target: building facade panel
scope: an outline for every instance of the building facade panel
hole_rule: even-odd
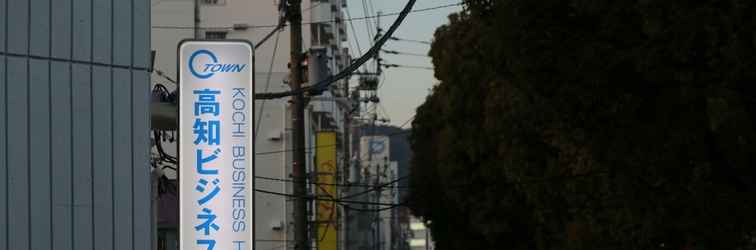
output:
[[[7,228],[8,240],[8,249],[29,249],[29,174],[28,170],[29,156],[28,138],[29,134],[28,123],[29,113],[28,106],[28,67],[27,60],[10,56],[7,61],[7,97],[6,101],[7,111],[6,115],[7,131],[7,174],[5,182],[7,186],[7,207],[8,225],[14,225]]]
[[[133,189],[132,185],[133,175],[132,169],[133,163],[133,157],[131,145],[132,139],[132,135],[131,112],[133,112],[131,98],[131,73],[126,69],[113,69],[113,116],[114,135],[113,148],[114,146],[113,182],[114,188],[113,192],[114,204],[114,224],[119,226],[114,228],[114,248],[117,250],[129,250],[134,249],[133,244]]]
[[[94,249],[109,249],[113,248],[113,218],[113,154],[113,143],[112,98],[112,84],[111,80],[112,72],[111,68],[102,66],[94,66],[92,82],[97,84],[92,85],[93,97],[93,114],[92,118],[93,126],[93,145],[106,145],[103,147],[98,146],[93,148],[93,190],[95,190],[93,197],[94,219]],[[95,57],[100,53],[95,52]]]
[[[7,106],[3,105],[0,109],[0,165],[4,166],[7,165],[7,155],[6,144],[7,140],[6,127],[6,114]],[[4,55],[0,55],[0,104],[6,104],[7,80],[5,72],[6,70],[6,58]],[[7,195],[6,197],[7,189],[7,185],[0,185],[0,225],[4,225],[8,224],[7,217]],[[0,242],[8,242],[7,241],[7,227],[0,226]],[[0,180],[7,180],[6,168],[0,168]],[[0,1],[0,5],[4,6],[4,0]],[[2,243],[0,243],[0,247],[8,247]],[[5,26],[0,26],[1,30]],[[4,50],[4,43],[2,47]]]
[[[92,172],[91,151],[93,147],[92,142],[91,114],[92,114],[91,98],[92,94],[91,89],[90,66],[82,64],[72,64],[72,111],[72,129],[73,167],[71,176],[72,180],[73,210],[73,225],[74,249],[91,249],[93,240],[92,215],[93,211],[92,204]]]
[[[51,0],[29,0],[34,8],[31,8],[30,13],[33,18],[30,19],[30,46],[31,46],[30,50],[31,54],[41,56],[49,56],[50,50],[50,28],[51,24],[50,20],[51,18],[50,14]]]
[[[30,205],[30,226],[32,232],[40,232],[34,235],[35,240],[30,243],[30,249],[52,249],[50,229],[52,225],[50,209],[51,205],[51,171],[50,167],[52,146],[51,148],[51,120],[49,115],[32,115],[30,118],[30,132],[39,136],[30,136],[30,148],[33,152],[33,156],[30,159],[30,172],[32,175],[30,181]],[[30,93],[49,98],[37,98],[30,102],[30,114],[50,114],[51,110],[50,101],[50,65],[48,60],[34,59],[30,61]]]
[[[72,196],[72,181],[70,177],[72,172],[72,139],[71,132],[72,126],[71,105],[72,100],[71,89],[71,70],[70,63],[62,62],[51,62],[51,79],[55,79],[50,82],[51,90],[51,125],[51,130],[52,152],[51,173],[52,179],[51,184],[53,188],[51,198],[52,208],[52,245],[61,250],[73,250],[73,235],[71,228],[73,224],[72,215],[73,208],[71,204]]]
[[[0,245],[0,249],[122,249],[127,250],[150,249],[154,234],[150,215],[149,114],[149,0],[116,1],[110,0],[39,0],[17,1],[0,0],[0,114],[0,184]]]

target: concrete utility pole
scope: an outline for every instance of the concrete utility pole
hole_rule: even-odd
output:
[[[380,207],[374,204],[373,209],[375,209],[374,216],[375,230],[375,243],[374,241],[375,250],[380,250],[382,243],[381,226],[382,226],[380,217],[381,213],[378,209]],[[382,30],[380,24],[380,17],[383,12],[378,11],[378,17],[376,21],[376,34],[373,40],[377,41],[382,35]],[[380,76],[382,72],[381,65],[380,51],[378,51],[375,56],[376,64],[376,74]],[[380,164],[376,164],[375,175],[375,181],[374,185],[377,186],[381,184]],[[379,203],[381,200],[381,188],[375,190],[374,202]],[[375,112],[372,123],[373,128],[375,128],[375,123],[377,118],[377,114]],[[372,165],[372,145],[369,146],[370,156],[369,158]],[[375,134],[370,135],[375,137]]]
[[[348,105],[344,108],[343,127],[343,145],[342,147],[344,151],[343,165],[342,175],[340,180],[340,184],[346,186],[349,182],[351,162],[351,150],[352,142],[350,137],[351,111],[351,102],[348,101]],[[348,209],[344,208],[341,219],[341,231],[340,229],[341,237],[341,249],[347,249],[349,244],[348,240],[349,235],[348,231],[352,228],[349,227],[348,218],[349,213]],[[350,95],[349,90],[349,81],[347,78],[344,82],[343,97],[348,99]],[[341,193],[348,193],[350,189],[346,188],[346,190],[341,190]]]
[[[294,181],[294,188],[293,193],[295,197],[294,208],[294,230],[295,250],[305,250],[309,249],[307,210],[307,189],[305,143],[305,128],[304,124],[305,100],[303,93],[298,93],[292,97],[292,120],[293,152],[294,156],[292,170],[292,177]],[[290,23],[291,40],[290,85],[292,91],[298,91],[302,88],[303,74],[302,62],[303,58],[302,49],[302,27],[301,0],[288,0],[287,17]]]
[[[194,0],[194,37],[195,39],[199,39],[201,36],[199,27],[200,25],[200,0]]]

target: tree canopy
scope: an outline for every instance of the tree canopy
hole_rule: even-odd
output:
[[[438,250],[466,249],[746,249],[756,237],[756,48],[756,2],[745,0],[656,1],[640,0],[465,0],[465,11],[450,16],[448,24],[437,29],[431,51],[438,84],[417,111],[410,139],[412,150],[411,206],[414,212],[430,222]]]

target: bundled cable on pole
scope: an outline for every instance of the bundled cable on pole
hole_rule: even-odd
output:
[[[275,99],[306,93],[313,95],[317,95],[328,88],[333,83],[350,75],[366,62],[375,56],[375,54],[379,52],[384,44],[390,39],[406,17],[411,12],[416,0],[409,0],[407,4],[395,21],[385,34],[363,55],[339,73],[331,76],[313,85],[296,90],[273,93],[259,93],[254,95],[258,99]]]

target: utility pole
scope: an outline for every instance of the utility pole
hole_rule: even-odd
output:
[[[378,41],[382,36],[383,31],[381,27],[381,23],[380,20],[382,13],[383,12],[379,11],[377,13],[376,27],[377,31],[375,37],[374,36],[374,41]],[[380,50],[378,50],[375,55],[376,65],[376,74],[378,75],[382,74],[382,68],[381,62],[382,64],[382,60],[380,57]]]
[[[374,215],[375,221],[375,250],[380,250],[383,239],[381,233],[381,227],[382,225],[380,216],[381,214],[378,208],[380,207],[374,204],[373,209],[375,209]],[[380,23],[380,17],[382,12],[377,12],[376,29],[376,35],[374,39],[377,41],[382,35],[382,29]],[[378,51],[375,56],[376,64],[376,73],[379,77],[382,73],[381,64],[380,51]],[[375,186],[381,185],[380,164],[376,164],[375,175]],[[375,190],[375,198],[374,202],[379,203],[381,200],[381,188]],[[377,113],[374,113],[372,124],[373,128],[375,128],[375,123],[377,119]],[[372,145],[369,150],[371,151],[370,160],[372,163]],[[371,135],[375,137],[375,133]]]
[[[200,0],[194,0],[194,37],[195,39],[199,39],[200,37],[200,28],[199,30],[200,22]]]
[[[294,156],[292,170],[292,177],[294,181],[293,193],[295,198],[294,207],[294,223],[295,231],[294,235],[295,245],[295,250],[308,250],[310,246],[308,236],[307,205],[307,184],[305,145],[305,130],[304,125],[305,99],[303,93],[298,93],[292,97],[292,120],[293,152]],[[302,87],[303,75],[302,62],[303,58],[302,47],[302,27],[301,0],[288,0],[287,17],[290,23],[291,41],[290,78],[290,86],[293,91],[298,92]]]
[[[350,170],[352,161],[351,160],[351,153],[352,141],[350,136],[351,124],[351,110],[352,108],[349,90],[349,81],[348,79],[344,81],[343,97],[350,101],[344,110],[343,125],[343,148],[344,152],[343,165],[341,184],[345,186],[349,184],[349,180],[351,175]],[[348,239],[349,235],[348,231],[350,229],[348,221],[348,217],[351,212],[344,208],[341,220],[341,243],[342,249],[347,249],[349,245]],[[348,187],[343,190],[339,193],[349,193],[349,189]]]

